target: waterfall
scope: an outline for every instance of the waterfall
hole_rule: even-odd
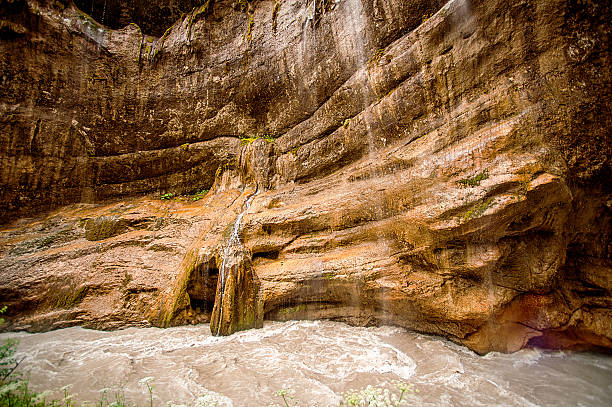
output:
[[[229,238],[222,251],[222,263],[219,272],[219,286],[218,291],[220,288],[219,305],[219,315],[216,333],[217,337],[220,333],[223,313],[223,297],[225,289],[226,277],[226,268],[228,260],[235,253],[239,250],[243,249],[243,247],[239,237],[241,224],[243,216],[248,210],[254,198],[259,192],[259,188],[257,187],[255,192],[249,196],[241,213],[239,214],[233,227]]]

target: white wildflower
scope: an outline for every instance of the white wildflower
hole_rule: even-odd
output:
[[[72,386],[72,384],[68,384],[64,386],[59,389],[63,392],[67,392]]]
[[[229,407],[233,406],[232,401],[220,394],[217,394],[213,392],[204,392],[195,402],[195,407],[216,407],[229,406]]]
[[[215,395],[207,393],[205,393],[197,399],[196,400],[196,404],[195,402],[196,407],[216,407],[220,404],[218,404],[218,399]]]
[[[406,392],[410,393],[414,392],[412,385],[407,384],[404,382],[398,381],[393,384],[401,391],[400,395],[394,394],[388,389],[370,385],[365,388],[358,391],[356,390],[352,390],[342,394],[343,400],[341,406],[351,406],[355,407],[360,406],[396,407],[408,403],[403,396],[407,396]]]
[[[140,379],[138,383],[141,385],[147,385],[156,378],[150,376],[148,377],[147,377]]]
[[[0,395],[8,394],[9,393],[13,392],[18,389],[22,386],[23,382],[17,381],[16,382],[12,382],[7,384],[0,387]]]

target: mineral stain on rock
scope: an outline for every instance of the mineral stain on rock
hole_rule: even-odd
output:
[[[307,1],[192,2],[180,0],[84,2],[17,0],[0,4],[0,190],[0,297],[10,313],[5,329],[45,330],[74,325],[103,329],[210,322],[212,333],[226,334],[261,325],[263,319],[330,319],[358,325],[394,324],[417,331],[442,335],[482,353],[494,350],[509,352],[528,347],[612,349],[610,148],[610,6],[605,2],[564,0],[488,1],[355,0]],[[237,222],[239,247],[227,252]]]

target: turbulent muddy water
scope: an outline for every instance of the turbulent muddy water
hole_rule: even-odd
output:
[[[336,406],[341,399],[340,392],[372,385],[384,387],[398,378],[412,384],[420,391],[410,399],[412,406],[612,406],[612,357],[599,354],[526,350],[509,355],[494,353],[481,357],[464,348],[439,338],[416,334],[394,327],[362,328],[326,321],[296,321],[287,323],[267,322],[264,328],[242,332],[226,337],[212,337],[207,325],[165,329],[135,328],[112,332],[104,332],[73,328],[38,334],[14,333],[0,335],[1,339],[12,337],[19,340],[19,357],[26,356],[21,369],[29,375],[30,382],[37,390],[56,389],[69,384],[77,400],[100,400],[100,389],[111,388],[110,394],[120,388],[128,399],[144,404],[147,398],[146,388],[138,382],[145,377],[155,377],[152,381],[155,406],[165,405],[169,402],[191,405],[202,393],[215,394],[222,405],[245,406],[267,406],[283,402],[274,392],[282,388],[292,389],[301,406]]]

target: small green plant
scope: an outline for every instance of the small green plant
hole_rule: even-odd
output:
[[[246,70],[248,66],[249,62],[248,50],[245,50],[243,54],[241,65],[243,71],[247,71]]]
[[[350,124],[350,119],[348,118],[342,121],[342,125],[344,128],[348,128]]]
[[[38,394],[29,390],[27,381],[14,380],[4,383],[0,388],[0,406],[15,407],[43,407],[47,406],[54,407],[60,407],[61,404],[57,402],[47,403],[45,399],[46,394]]]
[[[122,281],[122,286],[125,287],[132,281],[132,276],[126,270],[124,273],[124,277]]]
[[[192,198],[193,201],[197,201],[203,198],[209,191],[208,189],[201,189],[194,194]]]
[[[464,214],[462,218],[462,222],[475,218],[480,217],[491,205],[493,201],[492,197],[484,200],[477,204],[471,209]]]
[[[42,239],[38,242],[38,244],[37,248],[40,249],[49,247],[55,240],[57,238],[66,231],[61,231],[57,233],[46,237]]]
[[[149,394],[149,407],[153,407],[153,387],[151,383],[154,379],[154,377],[145,377],[139,381],[139,384],[146,386],[147,389]]]
[[[52,392],[46,391],[39,393],[30,391],[27,380],[9,380],[0,382],[0,407],[75,407],[76,403],[72,399],[76,396],[70,392],[71,385],[64,386],[60,390],[62,397],[58,400],[49,400],[48,397]],[[96,402],[83,402],[80,406],[113,407],[137,407],[137,404],[127,400],[122,389],[117,390],[113,397],[108,397],[111,388],[105,388],[100,391],[100,399]],[[206,395],[206,393],[196,400],[195,406],[200,407],[216,407],[223,405],[220,397],[213,395]],[[153,379],[151,376],[140,380],[140,383],[146,386],[149,396],[149,407],[153,406],[153,387],[150,383]]]
[[[256,137],[240,137],[240,141],[241,145],[245,145],[250,144],[256,140],[258,138]]]
[[[273,393],[277,396],[282,398],[284,403],[285,407],[289,407],[293,406],[295,407],[299,407],[299,405],[295,400],[294,395],[293,397],[294,392],[292,389],[288,389],[284,388]]]
[[[400,381],[393,382],[396,389],[400,391],[399,395],[381,387],[371,386],[372,385],[360,390],[352,390],[343,394],[343,399],[340,405],[343,406],[365,406],[388,407],[396,407],[408,404],[407,396],[418,391],[413,388],[413,385]]]
[[[165,193],[167,194],[163,194],[160,198],[160,199],[165,200],[169,200],[173,198],[174,197],[174,193]]]
[[[484,171],[472,177],[468,177],[457,182],[465,187],[472,187],[479,186],[481,182],[481,181],[485,180],[489,178],[489,175],[488,170],[484,170]]]
[[[60,390],[62,391],[63,395],[62,402],[63,400],[64,407],[72,407],[73,403],[72,400],[74,396],[73,394],[69,393],[69,391],[72,386],[70,383],[69,385],[63,386]]]
[[[14,374],[15,370],[19,365],[23,359],[19,361],[13,356],[16,354],[17,341],[8,338],[0,347],[0,384],[11,383],[10,377]],[[4,314],[7,310],[7,306],[3,306],[0,310],[0,314]],[[0,317],[0,326],[4,324],[5,319]]]

